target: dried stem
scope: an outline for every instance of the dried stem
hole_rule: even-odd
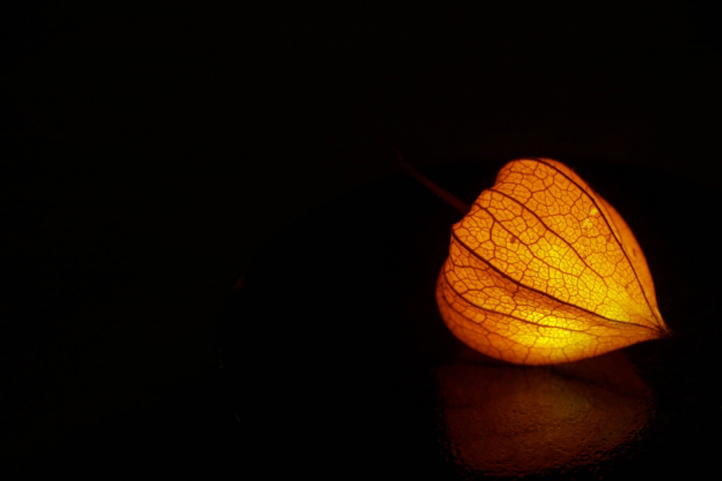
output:
[[[470,206],[443,188],[421,173],[404,159],[401,153],[398,149],[392,149],[395,155],[397,160],[404,170],[410,175],[440,198],[460,212],[461,214],[465,215],[470,211]]]

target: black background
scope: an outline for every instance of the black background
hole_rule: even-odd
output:
[[[0,303],[0,448],[4,459],[1,468],[15,474],[135,472],[144,463],[152,472],[191,474],[197,478],[244,473],[253,465],[243,442],[261,439],[249,420],[237,424],[216,364],[216,333],[220,316],[236,279],[281,231],[288,249],[293,249],[293,230],[283,230],[320,206],[334,204],[359,188],[372,200],[368,185],[403,178],[390,153],[395,147],[423,171],[447,176],[449,187],[466,174],[461,165],[481,166],[482,178],[505,161],[520,156],[555,157],[611,188],[631,183],[644,193],[646,179],[675,179],[687,189],[681,194],[669,183],[650,189],[671,207],[675,195],[704,193],[695,216],[680,212],[674,225],[693,230],[703,247],[714,248],[719,189],[720,8],[687,1],[683,6],[662,2],[642,9],[626,2],[545,6],[523,2],[438,5],[423,2],[251,6],[228,2],[177,2],[138,7],[125,4],[0,6],[0,153],[2,228],[2,298]],[[291,362],[305,362],[299,351],[285,349],[263,320],[248,321],[238,348],[248,355],[246,397],[257,402],[265,383]],[[716,253],[703,265],[687,265],[688,254],[669,262],[678,269],[687,269],[682,277],[715,280]],[[252,410],[242,413],[269,431],[277,428]],[[645,250],[655,232],[633,226]],[[704,312],[713,312],[713,295],[706,296]],[[649,257],[653,274],[665,269]],[[626,175],[626,184],[615,184],[615,175]],[[279,452],[264,441],[260,449]],[[612,202],[625,215],[625,205]]]

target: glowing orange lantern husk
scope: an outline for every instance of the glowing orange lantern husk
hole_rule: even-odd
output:
[[[614,208],[597,194],[567,166],[550,159],[519,159],[509,163],[500,170],[494,186],[482,192],[465,217],[453,226],[449,255],[440,272],[436,294],[441,316],[454,335],[470,347],[488,356],[518,364],[551,364],[575,361],[599,355],[643,341],[663,337],[669,332],[658,309],[652,278],[642,251],[630,229]]]

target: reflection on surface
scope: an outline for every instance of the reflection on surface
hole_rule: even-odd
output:
[[[651,392],[635,372],[635,367],[621,351],[574,363],[553,366],[527,367],[494,363],[468,349],[453,363],[440,367],[437,373],[447,438],[455,462],[473,470],[504,475],[541,472],[550,469],[563,469],[601,461],[611,456],[614,450],[633,441],[650,417],[653,398]]]

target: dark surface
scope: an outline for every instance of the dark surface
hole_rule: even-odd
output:
[[[662,423],[645,459],[657,470],[704,466],[714,453],[700,440],[718,425],[716,323],[719,257],[705,252],[716,247],[719,183],[720,10],[701,4],[636,8],[625,3],[554,8],[516,4],[441,6],[413,4],[243,7],[234,3],[70,6],[25,2],[0,10],[0,253],[0,426],[1,472],[28,477],[63,474],[106,476],[146,471],[209,478],[241,475],[259,462],[266,471],[307,469],[338,476],[349,470],[378,470],[387,459],[391,472],[449,474],[431,437],[433,386],[425,385],[424,369],[455,349],[435,314],[426,283],[443,259],[448,228],[455,214],[401,174],[388,151],[395,146],[412,163],[469,200],[477,195],[504,161],[526,155],[553,157],[572,166],[617,207],[631,225],[650,261],[663,315],[679,337],[631,350],[659,400]],[[237,317],[239,334],[223,331],[226,352],[247,407],[228,395],[216,362],[217,330],[234,283],[251,262],[245,303],[270,295],[267,277],[296,280],[288,292],[251,312],[303,312],[276,322],[272,316]],[[368,320],[333,329],[305,318],[330,291],[333,315],[351,303],[350,315]],[[334,236],[325,235],[345,205],[357,213],[358,223],[343,221]],[[321,238],[339,255],[331,261],[317,252]],[[325,266],[337,282],[320,284],[318,266]],[[371,450],[351,449],[362,437]],[[354,425],[362,435],[351,443]],[[358,273],[349,279],[349,261]]]
[[[487,366],[484,372],[492,376],[484,398],[510,392],[505,386],[522,370],[546,380],[548,373],[576,372],[574,365],[558,368],[506,368],[483,357],[470,362],[467,351],[445,328],[436,309],[433,293],[436,277],[448,247],[448,228],[460,215],[407,178],[396,178],[353,192],[296,223],[264,250],[227,308],[221,331],[221,353],[238,415],[259,411],[270,422],[259,432],[264,445],[279,447],[264,453],[269,463],[279,456],[285,463],[329,475],[340,472],[383,473],[420,479],[457,479],[482,475],[454,457],[448,427],[443,419],[443,386],[436,374],[444,366],[466,365]],[[524,473],[533,479],[635,479],[641,476],[698,476],[715,466],[716,434],[722,423],[719,401],[721,357],[716,345],[721,333],[716,311],[719,261],[706,255],[718,245],[712,236],[690,236],[679,225],[704,225],[708,212],[694,207],[719,205],[714,195],[699,186],[650,170],[587,168],[578,172],[622,212],[644,248],[655,280],[661,311],[674,337],[633,346],[624,350],[642,384],[648,386],[654,404],[641,432],[622,439],[616,448],[590,454],[589,460],[573,467],[555,466],[551,455],[546,469]],[[468,194],[473,185],[489,185],[499,162],[489,161],[436,172],[436,177],[472,201]],[[248,325],[261,322],[261,331],[275,347],[266,370],[252,374],[246,365],[249,345]],[[614,410],[601,427],[590,422],[589,429],[612,429]],[[592,442],[586,435],[568,442],[569,447]],[[610,378],[630,376],[612,367]],[[535,402],[535,389],[529,388],[529,404]],[[593,396],[587,402],[599,403],[601,398]],[[480,402],[471,396],[464,403]],[[572,401],[560,396],[559,404]]]

